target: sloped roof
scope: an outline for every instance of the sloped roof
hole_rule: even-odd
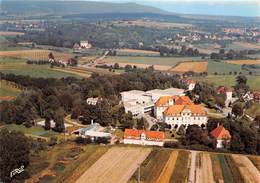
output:
[[[124,138],[138,138],[138,140],[143,132],[146,136],[146,138],[153,140],[153,139],[156,140],[163,140],[165,138],[165,134],[163,132],[155,131],[138,130],[131,129],[125,129],[124,136]]]
[[[230,139],[231,137],[231,136],[228,130],[225,129],[224,126],[221,125],[219,126],[210,132],[211,136],[212,136],[216,139],[218,140],[225,139]]]
[[[175,104],[180,105],[188,104],[192,104],[192,102],[188,96],[163,96],[159,98],[155,104],[157,106],[167,106],[168,103],[170,99],[175,100]]]
[[[188,109],[191,110],[192,115],[198,115],[203,116],[207,115],[207,112],[206,112],[204,107],[200,105],[197,105],[194,104],[190,105],[175,105],[168,107],[164,112],[163,111],[164,115],[169,116],[173,116],[180,115],[181,113],[184,109]]]

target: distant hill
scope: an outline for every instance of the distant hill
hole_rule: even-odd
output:
[[[166,14],[167,12],[160,9],[149,6],[140,5],[135,3],[113,3],[103,2],[81,1],[63,1],[55,0],[57,1],[36,0],[38,1],[32,0],[22,0],[24,1],[16,0],[2,0],[1,14],[12,15],[25,15],[23,16],[32,15],[60,15],[83,14],[87,14],[122,13],[147,13],[162,14]]]

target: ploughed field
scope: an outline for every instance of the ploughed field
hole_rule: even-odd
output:
[[[139,164],[143,162],[149,154],[151,150],[152,149],[146,148],[139,148],[119,147],[115,147],[110,149],[94,164],[75,182],[78,183],[112,183],[121,182],[119,183],[127,182],[132,175],[136,170],[137,169]]]
[[[31,50],[22,50],[4,51],[0,51],[0,57],[9,57],[18,58],[34,60],[38,61],[41,60],[48,60],[48,56],[50,52],[52,52],[55,58],[58,59],[66,60],[74,56],[72,54],[59,52],[47,50],[35,49]]]
[[[126,147],[112,147],[105,153],[83,173],[78,178],[76,182],[79,183],[83,182],[86,183],[90,182],[101,183],[137,183],[139,176],[139,164],[140,166],[140,178],[141,182],[150,183],[174,183],[183,182],[206,183],[224,182],[231,183],[241,183],[245,182],[256,183],[260,182],[260,156],[252,156],[229,154],[225,154],[206,152],[179,150],[175,150],[163,148],[135,147],[128,146]]]

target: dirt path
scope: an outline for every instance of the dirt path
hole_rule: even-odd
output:
[[[196,177],[196,159],[197,151],[191,151],[191,161],[190,165],[189,178],[189,183],[195,183]]]
[[[259,183],[260,181],[260,173],[259,171],[248,158],[249,157],[238,155],[233,155],[235,154],[231,155],[232,158],[238,167],[239,171],[243,178],[245,182],[255,183]]]
[[[170,157],[165,166],[158,179],[157,179],[156,183],[169,183],[171,176],[172,173],[175,167],[176,162],[178,155],[178,151],[175,151],[171,153]]]
[[[75,182],[78,183],[126,183],[131,177],[138,167],[145,159],[149,154],[151,151],[151,149],[145,148],[140,148],[120,147],[116,147],[112,148],[106,153],[93,165]]]

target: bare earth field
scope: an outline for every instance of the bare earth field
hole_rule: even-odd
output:
[[[249,157],[238,155],[234,155],[233,153],[232,158],[237,166],[238,166],[239,171],[243,178],[245,182],[259,183],[260,181],[260,173],[259,171],[254,165],[248,158]]]
[[[14,32],[4,31],[0,31],[0,36],[11,36],[24,35],[24,33],[22,32]]]
[[[8,57],[19,58],[35,60],[48,60],[48,55],[51,51],[52,52],[55,58],[58,59],[63,59],[65,60],[70,58],[74,56],[72,54],[57,52],[49,50],[33,49],[35,50],[24,50],[6,51],[0,51],[0,57]]]
[[[207,70],[208,62],[184,62],[177,65],[177,66],[171,69],[170,70],[170,71],[177,72],[185,72],[192,71],[197,73],[206,72],[207,72]]]
[[[226,63],[233,64],[241,65],[245,64],[250,65],[256,64],[260,64],[260,60],[228,60],[230,61],[226,61]]]
[[[134,49],[118,49],[117,51],[123,52],[136,53],[149,54],[153,54],[157,55],[161,54],[157,51],[142,50]]]
[[[212,164],[211,159],[209,154],[203,153],[201,153],[197,155],[197,157],[199,160],[199,164],[196,169],[196,182],[199,183],[214,183],[213,172],[212,168]]]
[[[110,149],[94,164],[75,182],[78,183],[114,183],[123,183],[128,181],[141,163],[144,161],[151,151],[151,149],[145,148],[140,148],[120,147],[114,147]]]

